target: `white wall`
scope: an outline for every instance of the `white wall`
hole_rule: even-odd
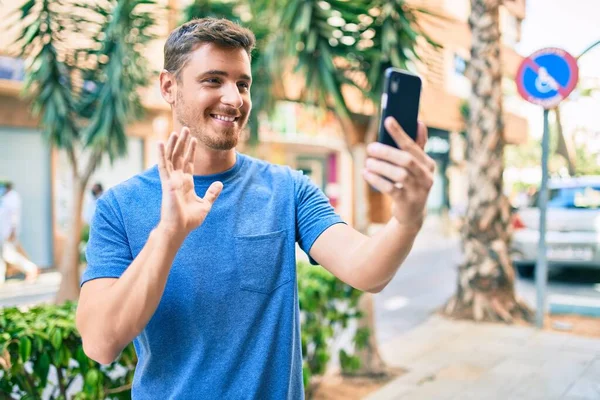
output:
[[[89,180],[88,189],[85,196],[84,203],[89,201],[90,195],[89,190],[93,184],[97,182],[101,183],[105,190],[122,182],[143,171],[144,169],[144,143],[142,139],[129,137],[128,140],[128,152],[126,157],[117,160],[111,165],[107,156]],[[56,175],[55,212],[57,227],[64,234],[69,222],[72,211],[72,187],[71,170],[66,156],[64,152],[60,152],[58,159]]]
[[[13,182],[15,190],[21,195],[22,203],[22,226],[20,238],[23,247],[33,262],[44,267],[53,265],[52,226],[51,203],[51,184],[50,149],[41,133],[37,130],[0,127],[0,179],[6,179]]]

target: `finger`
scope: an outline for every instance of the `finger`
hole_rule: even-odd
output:
[[[417,136],[416,142],[419,147],[424,150],[426,144],[428,140],[428,130],[426,126],[423,122],[419,121],[418,123]]]
[[[163,141],[159,142],[157,147],[158,155],[158,165],[159,175],[162,183],[168,179],[170,172],[167,168],[166,164],[165,151],[165,146],[163,142],[161,142]]]
[[[363,176],[365,180],[369,183],[376,189],[383,193],[390,194],[390,195],[397,189],[392,182],[378,175],[367,170],[363,170]]]
[[[427,175],[431,173],[426,165],[425,165],[410,153],[399,149],[376,142],[368,144],[367,151],[368,156],[374,158],[388,162],[396,166],[402,167],[404,168],[417,179],[423,179],[427,177]]]
[[[168,139],[166,148],[165,152],[165,156],[167,163],[172,163],[172,155],[175,144],[178,139],[178,135],[176,132],[172,132],[169,138]]]
[[[184,160],[183,155],[186,148],[189,137],[190,137],[188,128],[184,127],[181,132],[181,134],[175,145],[173,152],[173,164],[175,169],[182,169],[184,166]]]
[[[208,202],[212,205],[218,197],[220,194],[223,188],[223,184],[221,182],[217,181],[212,183],[205,194],[205,195],[203,199]]]
[[[368,158],[366,162],[366,167],[368,171],[374,173],[383,177],[389,180],[393,183],[400,183],[403,185],[410,185],[414,179],[410,174],[405,168],[394,165],[390,163],[372,158]]]
[[[385,118],[385,126],[388,131],[398,145],[401,149],[408,152],[412,154],[420,160],[425,161],[428,156],[425,153],[422,147],[421,147],[411,139],[408,135],[396,120],[392,117]]]
[[[195,154],[197,145],[197,139],[195,138],[191,138],[188,145],[184,158],[184,172],[188,173],[193,174],[193,167],[195,158]]]
[[[427,127],[423,122],[419,121],[418,124],[417,140],[417,144],[424,150],[428,139],[428,131]],[[426,157],[425,161],[428,168],[430,172],[434,172],[437,165],[435,161],[425,153]]]

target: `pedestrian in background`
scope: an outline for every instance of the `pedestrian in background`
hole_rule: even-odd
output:
[[[28,259],[20,247],[18,239],[20,232],[22,213],[22,204],[20,195],[14,190],[12,182],[4,182],[0,190],[0,238],[1,246],[0,279],[0,283],[3,283],[6,277],[6,265],[7,263],[25,274],[25,280],[28,282],[34,282],[37,278],[40,272],[39,267],[34,263]]]
[[[87,204],[86,205],[83,218],[84,218],[85,223],[89,225],[91,223],[96,207],[97,202],[100,197],[104,192],[103,187],[101,183],[97,182],[92,187],[90,192],[91,196]]]

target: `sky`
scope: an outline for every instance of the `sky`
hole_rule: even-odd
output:
[[[600,0],[526,0],[526,17],[522,24],[521,41],[516,47],[517,52],[523,56],[528,56],[537,50],[547,47],[557,47],[565,50],[575,57],[579,56],[587,47],[600,40]],[[595,131],[600,132],[600,119],[598,115],[600,100],[598,94],[592,98],[578,98],[576,90],[561,106],[563,128],[567,134],[581,127]],[[600,44],[578,61],[580,81],[583,77],[600,79]],[[523,108],[528,117],[531,137],[540,138],[543,131],[543,122],[541,108],[537,106],[524,106]]]
[[[526,17],[523,23],[521,41],[516,48],[520,55],[527,56],[539,49],[546,47],[557,47],[562,48],[576,57],[590,45],[600,40],[600,0],[526,0]],[[581,59],[580,67],[583,75],[600,77],[600,44]]]

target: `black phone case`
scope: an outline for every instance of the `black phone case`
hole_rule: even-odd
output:
[[[397,120],[408,135],[414,140],[416,140],[417,134],[417,126],[419,105],[422,82],[418,76],[407,71],[395,68],[387,68],[385,74],[385,80],[381,103],[381,115],[378,136],[378,142],[398,148],[398,146],[394,140],[384,127],[384,121],[389,116],[393,117]],[[398,85],[397,91],[394,93],[392,86],[395,79]]]

